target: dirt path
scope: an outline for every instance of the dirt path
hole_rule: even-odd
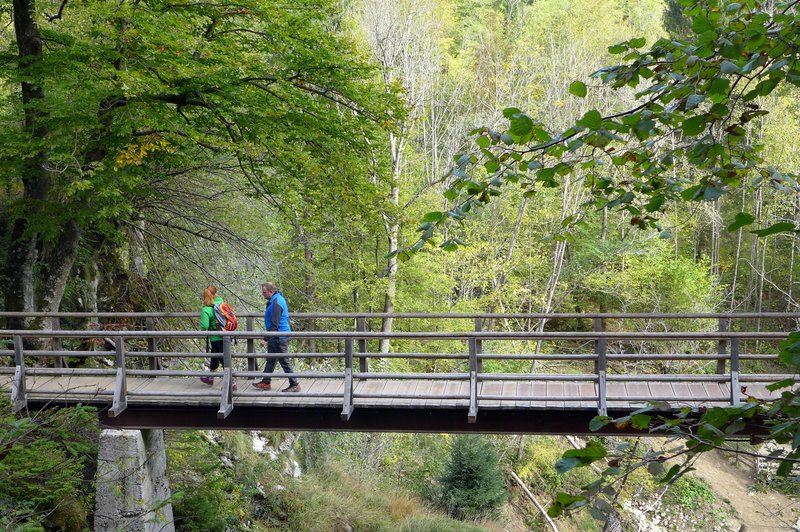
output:
[[[749,491],[752,482],[749,474],[731,463],[717,452],[706,452],[696,460],[694,475],[706,481],[718,497],[727,499],[736,510],[736,515],[731,521],[733,531],[740,530],[740,526],[744,524],[746,532],[767,532],[796,530],[794,526],[800,515],[800,503],[772,490],[765,493]]]

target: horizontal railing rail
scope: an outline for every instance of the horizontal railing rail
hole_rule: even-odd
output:
[[[342,420],[349,420],[358,400],[426,400],[453,401],[466,407],[469,421],[474,422],[480,405],[490,401],[503,403],[528,402],[594,404],[599,414],[607,414],[610,403],[660,401],[693,405],[712,403],[740,404],[740,384],[771,382],[795,376],[787,374],[765,373],[741,373],[741,361],[777,362],[777,353],[741,353],[741,342],[756,341],[775,349],[775,343],[786,338],[786,332],[729,330],[732,320],[756,318],[800,318],[800,313],[594,314],[451,314],[393,313],[394,318],[474,318],[473,331],[405,331],[381,332],[365,330],[365,319],[390,316],[382,313],[316,314],[294,314],[294,318],[356,318],[355,330],[274,332],[256,331],[253,318],[262,314],[245,313],[247,331],[154,330],[154,321],[148,321],[148,330],[78,330],[46,329],[0,330],[0,356],[13,357],[13,367],[0,368],[0,375],[10,376],[12,407],[16,412],[27,407],[26,376],[114,378],[113,389],[86,389],[85,385],[70,387],[37,387],[36,394],[43,396],[110,399],[110,416],[122,414],[131,398],[219,398],[218,416],[223,419],[234,409],[234,398],[266,397],[277,393],[233,389],[236,378],[261,378],[258,362],[275,355],[256,350],[257,340],[277,336],[297,340],[336,341],[331,351],[293,352],[288,356],[336,366],[321,370],[313,368],[295,373],[295,377],[339,382],[344,392],[300,392],[296,397],[341,400]],[[192,378],[221,375],[213,372],[162,366],[163,361],[191,363],[210,355],[170,341],[173,350],[159,350],[157,340],[203,341],[210,336],[223,337],[222,389],[218,390],[151,391],[128,388],[128,378]],[[592,331],[517,331],[483,330],[483,321],[498,318],[562,318],[592,318]],[[604,331],[605,319],[680,319],[718,318],[718,328],[706,331]],[[483,353],[487,342],[521,341],[590,342],[595,346],[592,353]],[[716,342],[716,353],[608,353],[609,344],[617,342]],[[715,374],[651,373],[626,374],[609,370],[609,364],[669,362],[707,363],[717,361]],[[433,381],[444,383],[468,383],[468,391],[455,391],[443,388],[441,393],[355,390],[356,381],[383,380],[396,382]],[[726,384],[731,392],[727,395],[662,394],[619,393],[624,383],[697,385]],[[369,359],[404,358],[410,361],[441,360],[467,364],[463,369],[449,368],[441,372],[407,371],[369,371]],[[462,343],[463,351],[448,348],[446,352],[368,352],[368,341],[381,340]],[[0,313],[0,317],[47,317],[197,318],[195,313]],[[571,363],[573,372],[556,372],[484,371],[484,362],[496,364],[506,361],[559,362]],[[113,359],[113,368],[63,368],[66,358],[88,358]],[[61,340],[103,341],[102,350],[62,349]],[[527,392],[498,393],[497,387],[516,384],[530,386]],[[26,360],[55,358],[56,368],[26,365]],[[574,387],[569,394],[551,395],[547,390],[549,385]],[[148,361],[149,369],[129,368],[131,359]],[[247,360],[247,370],[236,367],[236,360]],[[52,342],[52,348],[41,348],[41,342]],[[235,348],[233,340],[245,340]]]

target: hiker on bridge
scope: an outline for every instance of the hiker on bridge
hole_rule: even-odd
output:
[[[289,320],[289,313],[287,304],[284,298],[273,283],[268,282],[261,284],[262,294],[267,302],[265,313],[265,327],[267,331],[291,331]],[[254,385],[258,389],[266,391],[271,390],[271,379],[269,375],[274,371],[276,362],[280,363],[283,371],[289,375],[289,386],[280,391],[285,392],[300,392],[299,382],[291,375],[294,371],[290,360],[286,355],[276,357],[267,357],[264,370],[266,375],[262,380]],[[267,341],[267,353],[288,354],[288,338],[284,336],[268,336]]]
[[[218,330],[214,308],[215,304],[219,304],[223,302],[223,298],[217,296],[217,287],[210,285],[203,290],[203,306],[200,313],[200,329],[203,331]],[[217,353],[221,355],[223,352],[223,341],[221,336],[212,336],[207,337],[206,352],[214,354]],[[209,368],[212,372],[217,370],[222,363],[223,360],[221,356],[211,356]],[[214,378],[204,376],[199,379],[207,385],[213,385]]]

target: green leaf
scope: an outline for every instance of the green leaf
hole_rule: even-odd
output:
[[[640,38],[635,38],[630,40],[628,43],[631,48],[639,48],[643,47],[646,43],[646,39],[643,37],[638,37]]]
[[[589,422],[589,427],[590,431],[594,432],[602,428],[612,422],[612,418],[608,416],[596,416]]]
[[[439,211],[433,211],[425,214],[422,220],[424,222],[438,222],[444,218],[445,214]]]
[[[518,114],[522,114],[522,111],[520,109],[513,107],[508,107],[510,108],[505,108],[503,111],[503,116],[508,119],[511,120],[514,116]]]
[[[602,126],[602,116],[599,111],[595,110],[590,110],[576,123],[579,125],[585,127],[592,130],[599,130]]]
[[[763,229],[750,231],[750,233],[754,234],[761,237],[783,232],[791,232],[795,231],[795,225],[790,222],[780,222]]]
[[[608,47],[608,52],[613,55],[624,53],[629,48],[624,44],[617,44]]]
[[[653,461],[648,464],[647,469],[649,473],[653,476],[659,476],[664,474],[664,467],[662,462],[658,461]]]
[[[701,133],[705,130],[706,120],[705,115],[697,115],[699,116],[694,116],[684,121],[682,125],[682,129],[685,134],[689,136],[695,136]]]
[[[646,414],[637,414],[632,416],[631,423],[633,428],[639,430],[644,430],[648,428],[652,417]]]
[[[680,464],[674,464],[668,471],[666,475],[662,478],[657,481],[660,483],[668,483],[671,479],[677,475],[681,468]]]
[[[735,231],[744,226],[752,224],[754,222],[754,218],[750,213],[739,212],[735,217],[734,222],[727,227],[727,231],[731,232]]]
[[[586,86],[583,82],[579,81],[573,81],[569,87],[569,92],[574,95],[582,98],[587,95],[587,90]]]
[[[523,113],[520,113],[511,118],[511,126],[509,130],[511,134],[517,137],[521,137],[530,134],[533,128],[533,121],[529,116]]]
[[[714,31],[716,27],[709,19],[704,16],[700,15],[695,17],[692,22],[692,28],[693,32],[699,35],[710,31]]]
[[[476,141],[477,145],[482,148],[486,148],[489,147],[491,143],[490,139],[486,136],[481,136],[476,139]]]
[[[720,65],[720,71],[724,74],[731,74],[739,72],[739,66],[734,63],[728,60],[724,60]]]

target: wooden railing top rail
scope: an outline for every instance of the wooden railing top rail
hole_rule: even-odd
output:
[[[613,319],[733,319],[786,318],[800,319],[800,312],[749,312],[733,313],[729,312],[693,313],[452,313],[440,312],[420,313],[410,312],[388,313],[364,312],[325,312],[311,313],[293,312],[290,316],[294,319],[313,319],[324,318],[341,319],[374,318],[451,319],[573,319],[592,319],[596,318]],[[198,318],[198,311],[189,312],[6,312],[0,311],[0,318],[164,318]],[[263,311],[241,311],[236,314],[240,317],[263,317]]]
[[[268,336],[283,336],[291,338],[334,339],[381,339],[480,340],[546,340],[550,339],[573,340],[597,340],[602,339],[621,340],[714,340],[737,339],[766,340],[772,339],[779,340],[786,338],[786,332],[741,332],[719,331],[687,332],[642,332],[606,331],[526,332],[489,331],[475,332],[404,332],[330,331],[236,331],[232,332],[216,331],[110,330],[105,331],[63,330],[0,330],[0,337],[10,338],[15,336],[24,337],[68,338],[140,337],[161,338],[202,338],[213,336],[250,339]]]

